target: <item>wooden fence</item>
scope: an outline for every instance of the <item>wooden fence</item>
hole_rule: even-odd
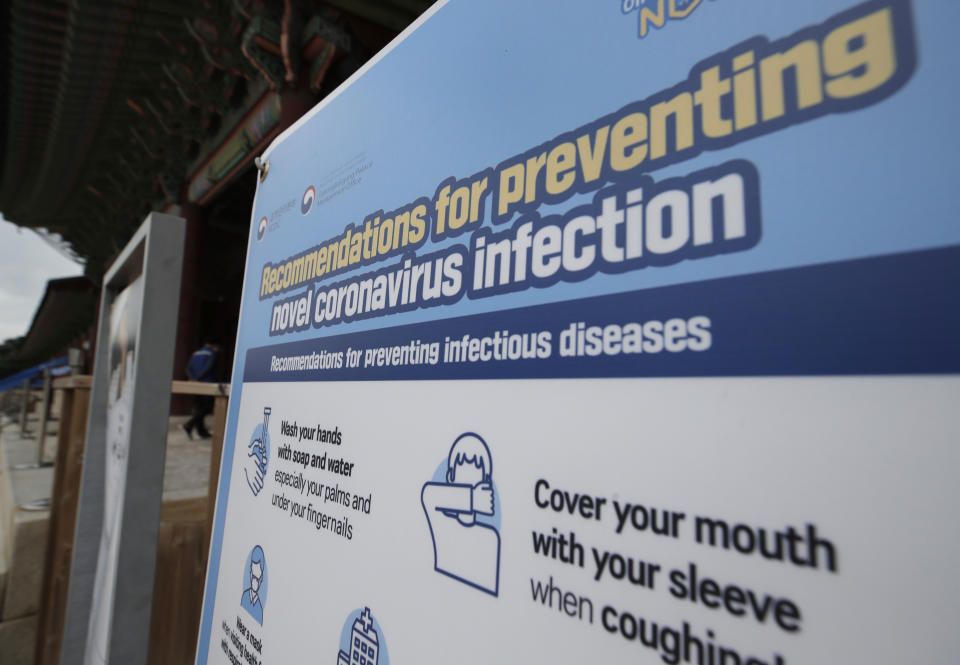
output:
[[[206,497],[164,502],[161,513],[148,660],[149,665],[187,665],[193,662],[202,605],[202,596],[227,412],[228,385],[173,380],[171,392],[175,394],[214,396],[214,406],[208,491]],[[37,633],[36,665],[59,665],[62,642],[75,528],[81,482],[86,428],[92,380],[90,376],[73,376],[54,380],[52,389],[63,392],[43,583]]]

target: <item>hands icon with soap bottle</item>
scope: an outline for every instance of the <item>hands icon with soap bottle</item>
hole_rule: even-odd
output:
[[[244,473],[249,487],[254,496],[257,496],[264,487],[267,467],[269,458],[269,446],[268,423],[272,407],[265,407],[263,425],[257,427],[247,447],[247,455],[243,463]]]

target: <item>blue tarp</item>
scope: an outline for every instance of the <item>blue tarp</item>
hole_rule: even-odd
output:
[[[22,386],[25,379],[29,379],[34,380],[42,375],[44,369],[51,369],[51,373],[56,376],[69,372],[68,359],[65,355],[64,357],[56,358],[9,376],[0,380],[0,392]]]

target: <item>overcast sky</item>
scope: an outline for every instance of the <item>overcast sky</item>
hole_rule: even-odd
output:
[[[82,266],[70,260],[48,245],[45,241],[32,231],[24,230],[5,220],[0,212],[0,313],[0,341],[20,336],[26,333],[45,289],[47,281],[51,279],[80,275],[84,271]]]

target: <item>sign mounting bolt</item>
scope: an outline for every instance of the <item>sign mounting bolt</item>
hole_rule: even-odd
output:
[[[268,174],[270,166],[269,160],[264,161],[258,155],[254,160],[254,164],[259,172],[259,178],[261,183],[264,182]]]

